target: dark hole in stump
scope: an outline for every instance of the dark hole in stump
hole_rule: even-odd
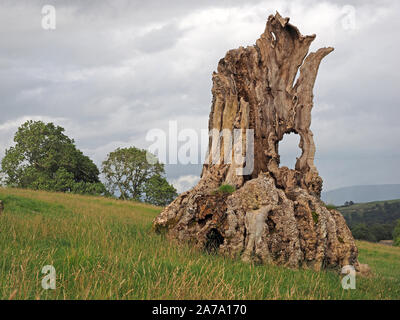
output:
[[[209,253],[216,254],[221,244],[222,245],[224,241],[224,240],[223,236],[221,234],[217,229],[213,228],[208,233],[206,237],[205,248],[205,250]]]

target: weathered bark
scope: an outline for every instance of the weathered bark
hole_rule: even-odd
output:
[[[213,74],[213,99],[209,122],[209,130],[254,129],[254,159],[252,172],[244,175],[237,174],[249,164],[248,158],[245,163],[227,163],[217,164],[213,162],[212,141],[209,146],[209,157],[204,165],[200,182],[191,190],[182,194],[155,219],[154,226],[157,232],[166,231],[169,237],[183,241],[188,241],[201,248],[215,248],[220,253],[230,256],[240,256],[243,260],[287,265],[293,267],[307,266],[317,270],[327,267],[340,267],[353,264],[358,270],[357,251],[353,237],[342,216],[338,211],[326,208],[320,197],[322,181],[314,164],[315,145],[310,127],[313,102],[313,89],[320,62],[334,48],[323,48],[314,53],[308,54],[310,45],[316,36],[302,36],[298,29],[278,14],[269,17],[265,31],[253,46],[229,51],[219,63],[217,73]],[[278,144],[286,133],[299,134],[302,154],[297,160],[294,170],[280,166]],[[236,186],[236,191],[231,194],[215,192],[223,183]],[[226,156],[227,148],[221,147],[220,154],[222,159]],[[248,150],[243,151],[239,149],[245,157]],[[237,150],[237,144],[232,149]]]

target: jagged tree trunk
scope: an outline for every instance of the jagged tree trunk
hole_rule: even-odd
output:
[[[213,74],[213,99],[208,128],[216,131],[252,130],[253,136],[248,136],[238,144],[222,137],[219,142],[223,141],[219,154],[223,160],[227,153],[227,144],[247,157],[245,163],[230,161],[219,164],[214,162],[213,141],[210,137],[209,156],[204,165],[200,182],[191,190],[182,194],[154,220],[154,229],[159,232],[166,231],[169,237],[182,241],[189,241],[198,247],[208,249],[212,248],[229,256],[241,256],[243,260],[287,265],[291,267],[310,267],[316,270],[326,267],[339,267],[352,264],[358,270],[357,251],[353,237],[342,216],[338,211],[326,208],[320,197],[322,181],[314,164],[315,145],[310,127],[313,102],[313,88],[321,60],[334,49],[325,47],[308,55],[309,48],[316,35],[302,36],[298,29],[278,14],[269,17],[265,31],[253,46],[229,51],[219,63],[217,72]],[[284,134],[293,133],[300,135],[301,157],[297,159],[295,170],[280,166],[278,146]],[[223,183],[236,186],[236,191],[231,194],[215,192]],[[254,142],[253,154],[249,157],[249,149],[244,148],[251,138]],[[253,168],[249,173],[245,170],[249,167]]]

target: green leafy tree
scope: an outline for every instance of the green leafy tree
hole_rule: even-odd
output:
[[[372,242],[376,242],[377,240],[375,235],[371,232],[366,224],[362,223],[354,226],[354,228],[352,228],[352,233],[355,239],[364,240]]]
[[[395,247],[396,246],[400,246],[400,219],[399,221],[398,219],[397,224],[393,232],[393,237]]]
[[[119,148],[109,154],[107,158],[102,165],[102,172],[106,180],[106,186],[109,193],[114,194],[119,194],[120,198],[126,200],[132,199],[135,200],[142,200],[157,205],[165,205],[173,200],[176,195],[176,191],[166,180],[164,176],[165,172],[164,165],[157,160],[155,156],[142,149],[133,147],[129,148]]]
[[[5,176],[4,182],[7,186],[65,192],[74,192],[79,189],[79,193],[91,193],[86,190],[96,190],[96,194],[101,194],[106,191],[99,179],[99,171],[96,165],[75,146],[75,142],[64,134],[65,129],[52,123],[45,123],[41,121],[28,121],[19,127],[14,137],[15,146],[11,147],[5,151],[5,156],[1,161],[2,172]],[[76,188],[78,184],[81,188]],[[82,189],[82,185],[87,186]]]
[[[178,195],[176,189],[171,185],[168,182],[162,175],[156,174],[149,178],[145,184],[144,191],[145,197],[144,195],[145,202],[147,202],[159,206],[165,206],[172,202]]]

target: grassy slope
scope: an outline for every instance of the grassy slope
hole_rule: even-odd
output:
[[[100,198],[12,189],[0,189],[0,199],[5,202],[6,210],[0,218],[0,299],[214,299],[400,299],[400,249],[373,244],[359,242],[360,262],[369,263],[377,276],[370,278],[357,278],[357,290],[342,290],[340,282],[340,276],[332,272],[315,273],[309,270],[294,270],[273,266],[255,266],[217,256],[208,255],[183,245],[175,246],[151,232],[151,221],[161,209],[146,205]],[[57,289],[45,291],[41,287],[41,267],[49,264],[54,265],[57,271]]]
[[[363,203],[356,203],[350,206],[345,207],[343,206],[339,206],[338,208],[342,209],[345,211],[350,213],[354,211],[355,212],[359,210],[366,211],[368,210],[366,209],[370,209],[375,207],[375,205],[379,205],[380,206],[384,204],[382,203],[394,204],[400,202],[400,199],[393,199],[395,200],[378,201]]]
[[[367,217],[367,222],[372,223],[394,223],[398,219],[400,219],[400,213],[398,209],[400,206],[400,200],[388,200],[386,201],[379,201],[364,203],[356,203],[352,205],[348,206],[341,206],[336,208],[345,216],[345,218],[351,221],[354,220],[355,223],[366,222],[364,221]],[[385,202],[389,208],[385,210]]]

